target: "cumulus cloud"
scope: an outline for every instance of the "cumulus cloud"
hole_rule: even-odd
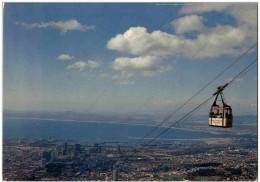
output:
[[[178,19],[172,21],[171,24],[173,26],[174,30],[175,33],[178,34],[188,33],[194,31],[199,31],[203,29],[204,27],[203,22],[203,18],[204,17],[195,15],[191,15],[189,16],[185,16]]]
[[[121,74],[119,75],[115,75],[116,77],[114,78],[121,78],[123,77],[128,78],[133,76],[135,72],[136,73],[141,73],[142,76],[151,77],[157,74],[169,71],[173,68],[170,66],[160,66],[161,60],[160,58],[153,56],[148,56],[150,55],[147,56],[130,58],[128,57],[122,57],[116,58],[114,62],[112,63],[112,67],[114,70],[121,71]]]
[[[255,39],[257,38],[257,3],[195,3],[191,5],[193,6],[186,6],[181,8],[180,11],[181,14],[193,14],[195,13],[200,14],[210,12],[212,11],[223,12],[232,16],[236,19],[237,22],[239,27],[245,32],[247,32],[247,34],[250,38]]]
[[[74,58],[74,56],[71,56],[67,54],[62,54],[58,56],[57,59],[60,60],[70,60]]]
[[[76,62],[72,64],[67,66],[68,71],[70,69],[79,69],[77,70],[82,71],[87,65],[87,63],[82,61],[77,61],[79,62]]]
[[[143,76],[148,77],[152,77],[156,75],[158,75],[165,72],[171,71],[173,68],[172,66],[158,66],[156,69],[147,71],[143,71],[142,74]]]
[[[257,27],[257,3],[238,3],[233,5],[228,13],[229,13],[234,17],[235,17],[237,21],[239,24],[243,24],[245,23],[251,26]]]
[[[180,9],[180,14],[186,15],[171,22],[175,33],[169,33],[158,30],[149,32],[145,27],[131,27],[125,32],[117,34],[108,41],[106,47],[111,50],[113,50],[133,56],[135,58],[125,57],[116,58],[112,65],[112,68],[119,71],[133,74],[137,71],[141,73],[144,76],[151,76],[171,70],[172,66],[161,66],[163,58],[168,58],[172,56],[176,58],[184,58],[192,60],[197,59],[215,58],[224,55],[235,56],[243,52],[257,40],[257,3],[195,3],[191,6],[186,6]],[[215,11],[227,14],[235,18],[237,25],[224,25],[218,24],[214,27],[205,26],[204,22],[203,13]],[[196,34],[192,36],[188,36],[187,33],[196,32]]]
[[[239,3],[233,6],[232,6],[231,10],[226,12],[228,13],[235,18],[239,26],[245,32],[247,32],[248,37],[252,39],[255,43],[257,40],[257,3],[246,3],[248,4],[243,3]]]
[[[112,65],[112,68],[116,70],[149,70],[152,68],[156,67],[156,65],[158,65],[160,61],[158,58],[159,57],[151,56],[145,56],[143,57],[130,58],[128,57],[122,57],[116,58]]]
[[[96,69],[100,67],[101,66],[98,62],[90,60],[86,61],[88,62],[83,61],[79,61],[67,66],[67,68],[68,70],[73,69],[79,69],[77,70],[81,71],[83,70],[87,67],[93,70],[94,69]]]
[[[233,4],[230,3],[194,3],[190,6],[186,6],[181,8],[180,11],[181,14],[187,14],[202,13],[214,11],[220,12],[228,8]]]
[[[90,60],[88,60],[87,65],[90,69],[95,69],[100,67],[101,66],[98,62]]]
[[[50,22],[34,23],[30,24],[22,22],[16,22],[15,24],[24,26],[25,27],[30,29],[39,28],[52,28],[61,30],[61,34],[64,34],[68,32],[69,31],[75,30],[82,31],[95,30],[95,26],[94,25],[86,26],[88,25],[83,25],[80,23],[75,19],[70,19],[72,20],[64,21],[60,21],[56,22],[52,21]]]
[[[237,28],[227,25],[226,26],[218,25],[219,26],[209,29],[207,32],[198,34],[195,39],[191,39],[160,31],[155,31],[148,33],[146,27],[132,27],[127,30],[124,34],[118,34],[113,38],[109,40],[107,44],[107,48],[111,50],[117,50],[117,51],[140,56],[145,56],[149,55],[158,57],[173,56],[180,56],[192,59],[197,58],[203,58],[216,57],[224,54],[229,55],[233,55],[237,54],[242,50],[235,48],[241,45],[244,41],[246,37],[246,33],[239,28]],[[204,51],[199,51],[202,47]]]
[[[134,73],[132,72],[127,71],[123,70],[119,70],[121,71],[120,74],[116,74],[111,77],[111,78],[115,80],[118,79],[125,78],[123,79],[128,79],[134,76]]]

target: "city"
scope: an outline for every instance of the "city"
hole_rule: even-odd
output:
[[[224,144],[195,143],[189,142],[183,143],[179,142],[167,143],[155,143],[144,148],[131,146],[121,146],[115,143],[96,143],[92,145],[71,144],[66,141],[56,141],[52,139],[44,140],[36,140],[32,142],[20,139],[10,139],[4,141],[3,152],[3,179],[15,181],[18,180],[48,180],[56,180],[69,181],[88,180],[130,181],[134,180],[138,181],[165,180],[214,180],[256,180],[257,176],[257,138],[240,138],[234,139],[232,143]]]

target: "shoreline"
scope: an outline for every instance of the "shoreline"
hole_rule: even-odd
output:
[[[106,121],[88,121],[84,120],[78,121],[80,120],[74,120],[58,119],[48,118],[50,119],[34,118],[20,118],[13,117],[9,118],[3,118],[4,121],[4,119],[15,120],[24,120],[39,121],[48,121],[65,122],[69,122],[86,123],[94,123],[111,124],[123,125],[138,126],[142,126],[155,127],[158,125],[154,124],[136,123],[123,123],[110,121],[104,122]],[[212,134],[217,135],[224,135],[221,133],[217,133],[213,131],[200,130],[185,128],[175,127],[171,127],[171,129],[175,129],[187,131],[200,132]],[[169,126],[165,126],[161,125],[163,126],[159,126],[159,128],[169,128]],[[235,135],[239,135],[241,134],[237,134]],[[205,122],[207,122],[206,120]]]
[[[139,123],[141,124],[137,123],[122,123],[110,121],[106,122],[102,121],[87,121],[70,120],[55,119],[49,118],[51,119],[34,118],[18,118],[12,117],[14,118],[4,118],[2,119],[18,120],[22,120],[20,119],[25,120],[46,121],[59,121],[63,122],[61,121],[68,122],[74,122],[91,123],[97,123],[110,124],[127,125],[148,126],[152,127],[153,126],[158,126],[155,124],[151,124]],[[190,129],[181,128],[177,127],[171,127],[171,128],[183,130],[189,131],[202,132],[204,131],[202,131]],[[159,128],[169,128],[169,126],[159,126]],[[206,133],[210,133],[212,132],[208,132]]]

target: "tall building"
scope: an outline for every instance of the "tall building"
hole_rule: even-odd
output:
[[[68,143],[66,142],[65,141],[64,146],[63,155],[67,155],[68,153]]]
[[[53,148],[51,152],[51,160],[49,161],[54,162],[56,158],[56,148]]]
[[[75,144],[75,151],[81,152],[81,144]]]
[[[101,146],[98,146],[98,153],[101,153],[102,149]]]
[[[81,154],[81,145],[79,144],[75,144],[74,151],[74,157],[77,157],[80,152]]]
[[[52,152],[50,151],[43,151],[42,156],[42,158],[46,159],[46,162],[49,162],[51,160],[52,156]]]
[[[117,148],[117,154],[121,154],[120,145],[118,145]]]
[[[56,156],[59,157],[63,155],[63,147],[61,146],[57,146],[56,149]]]
[[[118,181],[118,171],[119,170],[115,169],[113,171],[113,181]]]
[[[46,164],[46,160],[47,159],[43,158],[41,160],[41,167],[43,167],[44,168]]]
[[[98,151],[98,149],[99,145],[100,144],[96,143],[95,142],[94,147],[96,151],[97,153]]]

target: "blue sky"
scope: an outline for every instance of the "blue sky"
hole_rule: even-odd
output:
[[[253,3],[195,3],[185,6],[161,6],[154,3],[110,3],[105,4],[99,3],[50,4],[46,3],[30,4],[6,3],[4,9],[4,44],[3,68],[4,78],[3,91],[4,109],[40,111],[72,111],[105,113],[166,113],[177,108],[209,81],[257,41],[257,5]],[[227,102],[233,107],[234,113],[241,115],[248,114],[256,114],[257,100],[257,69],[256,67],[224,92]],[[241,70],[251,61],[256,58],[258,50],[254,49],[192,101],[182,112],[187,111],[215,92],[217,86],[224,84]],[[208,112],[208,106],[199,112],[203,114]],[[146,103],[151,96],[152,100]]]

